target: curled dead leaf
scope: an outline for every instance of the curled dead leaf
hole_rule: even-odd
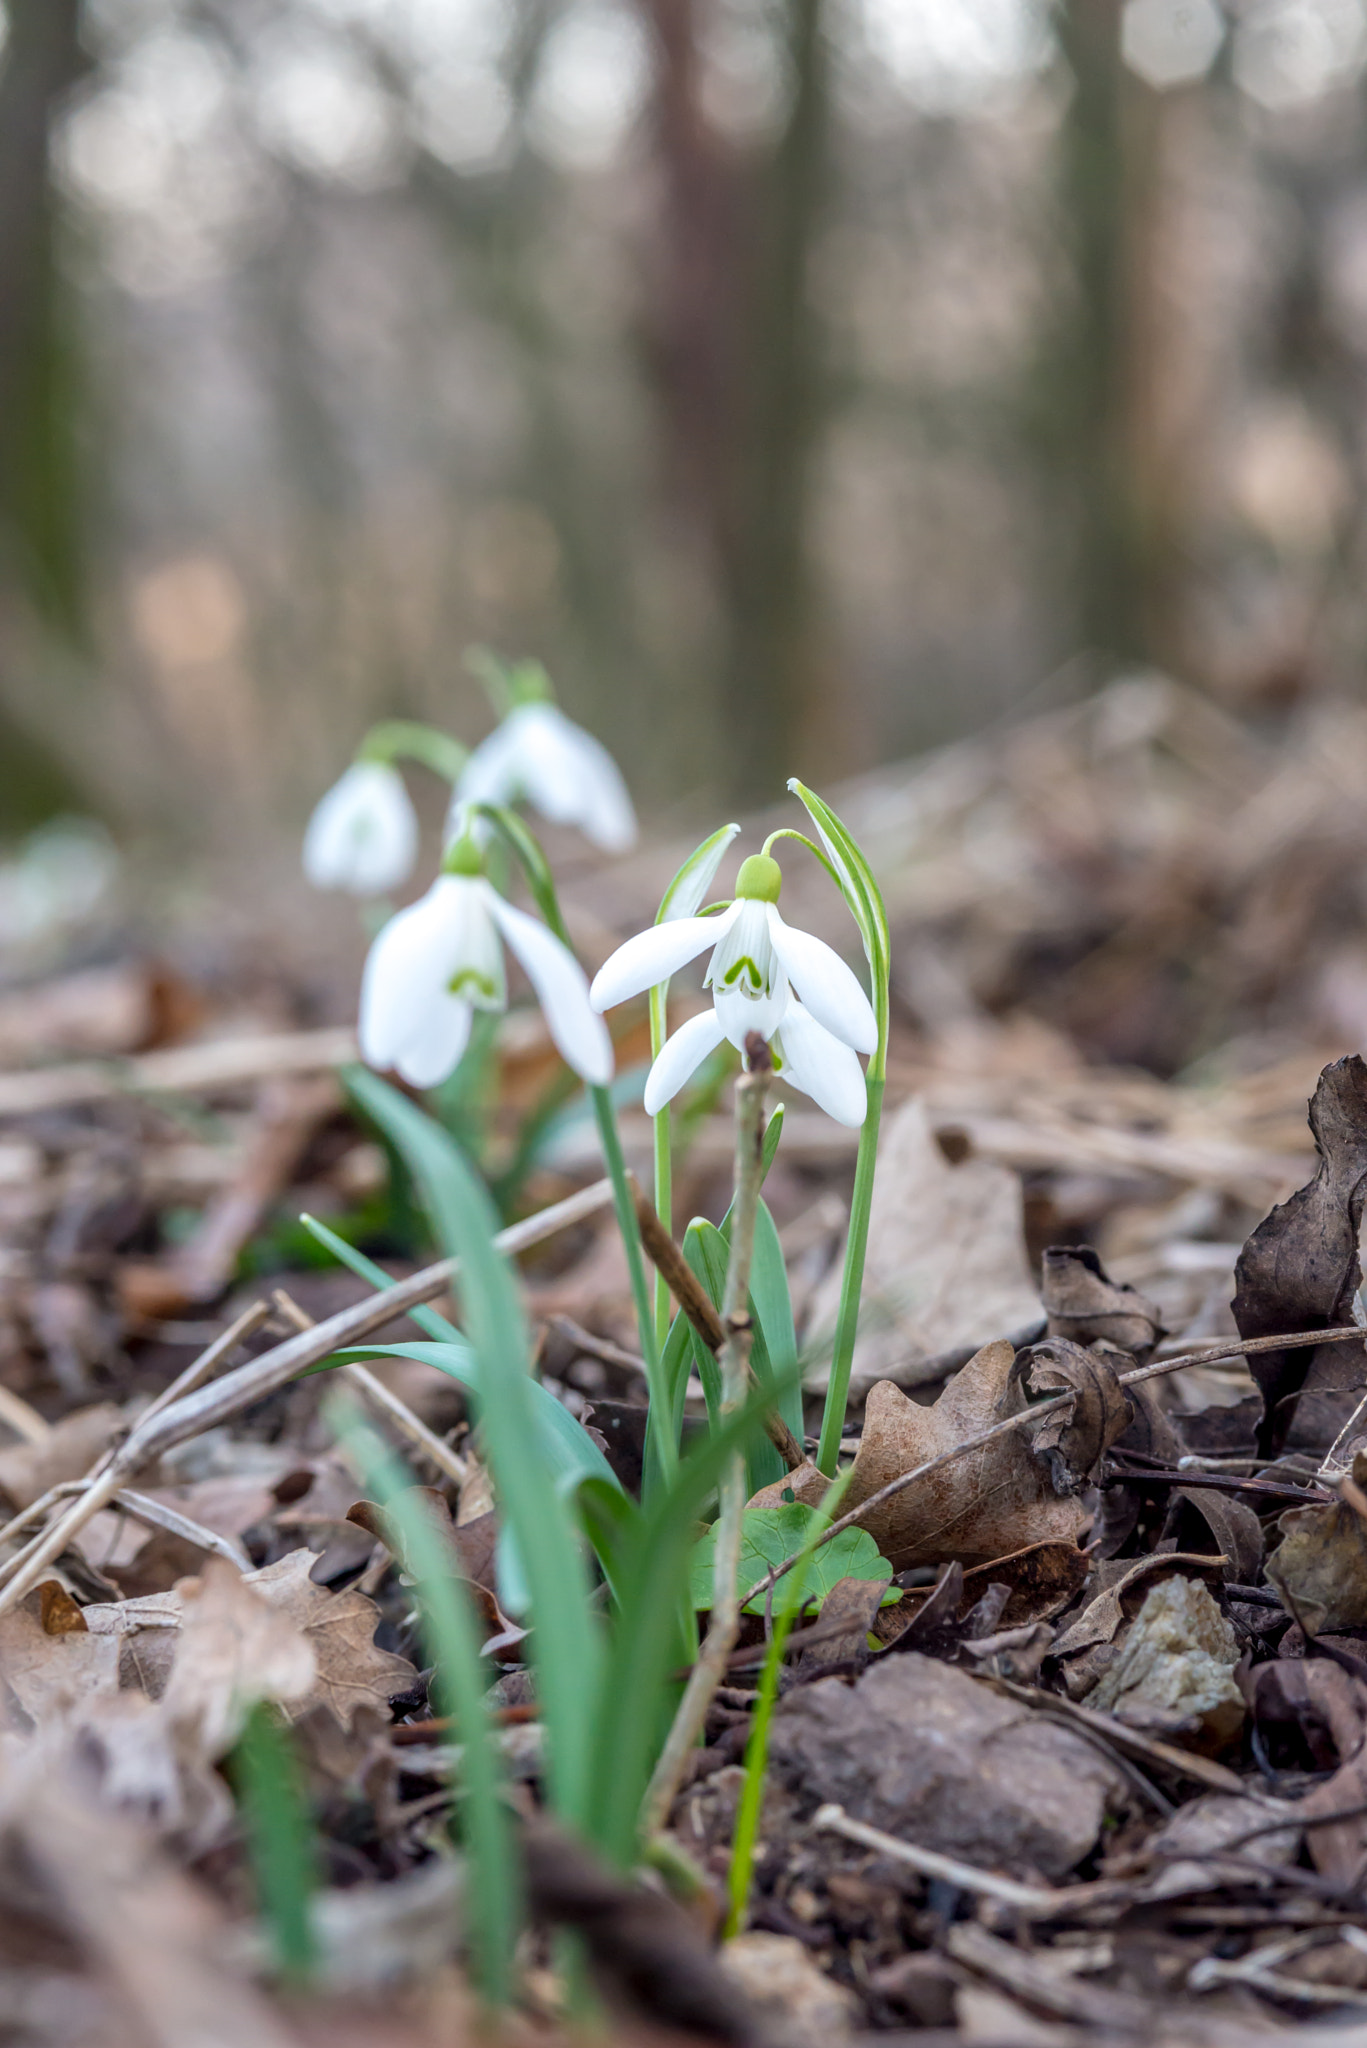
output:
[[[1355,1628],[1367,1624],[1367,1525],[1347,1499],[1340,1499],[1325,1505],[1293,1509],[1281,1515],[1278,1525],[1282,1540],[1267,1561],[1267,1577],[1310,1636],[1338,1628]],[[1353,1461],[1352,1478],[1360,1490],[1367,1482],[1367,1453],[1359,1452]]]
[[[1076,1542],[1089,1519],[1077,1490],[1130,1414],[1109,1362],[1081,1348],[1054,1342],[1026,1373],[1016,1371],[1016,1353],[1006,1340],[987,1345],[953,1377],[932,1407],[916,1404],[888,1381],[870,1391],[862,1437],[843,1507],[855,1510],[893,1480],[970,1440],[1026,1406],[1026,1388],[1036,1380],[1075,1391],[1073,1404],[1060,1412],[1045,1455],[1037,1455],[1028,1431],[1013,1431],[979,1446],[877,1505],[861,1521],[895,1570],[954,1560],[980,1566],[1042,1542]],[[809,1467],[786,1480],[799,1500],[818,1498]],[[756,1504],[770,1504],[782,1494],[781,1486],[756,1496]]]
[[[1131,1285],[1110,1280],[1096,1251],[1089,1246],[1047,1247],[1042,1256],[1041,1298],[1048,1320],[1048,1335],[1086,1346],[1105,1343],[1131,1355],[1143,1364],[1165,1331],[1157,1309]]]
[[[1241,1337],[1250,1338],[1350,1324],[1361,1275],[1358,1245],[1367,1185],[1367,1064],[1356,1054],[1324,1068],[1309,1108],[1309,1123],[1320,1159],[1314,1178],[1271,1212],[1247,1240],[1237,1263],[1233,1313]],[[1250,1356],[1248,1365],[1263,1394],[1265,1410],[1259,1449],[1274,1453],[1286,1441],[1300,1391],[1323,1393],[1360,1388],[1367,1375],[1367,1351],[1361,1343],[1270,1351]]]
[[[1113,1359],[1064,1338],[1052,1338],[1017,1354],[1013,1374],[1029,1394],[1041,1399],[1057,1393],[1072,1393],[1072,1403],[1043,1421],[1030,1438],[1036,1455],[1047,1460],[1055,1492],[1070,1492],[1096,1476],[1103,1454],[1124,1432],[1133,1419],[1133,1408],[1118,1380]]]

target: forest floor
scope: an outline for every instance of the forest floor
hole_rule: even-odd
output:
[[[670,1819],[690,1901],[606,1877],[536,1830],[540,1735],[519,1632],[498,1609],[496,1508],[459,1387],[412,1359],[343,1369],[393,1442],[440,1495],[454,1561],[484,1613],[505,1752],[526,1820],[532,1931],[512,2042],[562,2039],[553,1929],[577,1928],[593,1957],[615,2040],[836,2044],[865,2032],[925,2044],[1242,2043],[1251,2038],[1367,2042],[1367,1428],[1358,1249],[1367,1161],[1367,714],[1313,705],[1263,734],[1162,683],[1142,682],[855,786],[838,801],[884,884],[894,931],[895,1031],[847,1441],[861,1500],[934,1457],[938,1471],[868,1510],[891,1579],[843,1582],[791,1647],[778,1706],[747,1932],[721,1947],[718,1934],[765,1622],[750,1616]],[[302,1211],[342,1229],[400,1283],[434,1255],[408,1191],[337,1077],[354,1044],[306,987],[192,973],[109,910],[87,904],[33,932],[0,996],[0,1592],[37,1557],[28,1592],[0,1614],[0,2038],[40,2048],[436,2048],[480,2031],[460,1962],[460,1869],[445,1843],[456,1753],[428,1698],[409,1589],[321,1406],[322,1374],[212,1418],[114,1491],[100,1475],[148,1407],[293,1344],[415,1334],[317,1249]],[[588,1122],[569,1107],[520,1144],[556,1066],[531,1012],[513,1011],[486,1100],[453,1106],[518,1230],[542,1382],[595,1431],[624,1484],[639,1484],[644,1389],[624,1263]],[[269,1962],[233,1780],[243,1695],[286,1697],[319,1833],[318,1972],[310,1988],[282,1987]],[[806,1421],[815,1430],[854,1166],[853,1136],[795,1100],[767,1186],[812,1379]],[[673,850],[578,877],[567,909],[586,960],[649,917]],[[680,1149],[676,1214],[718,1217],[729,1193],[730,1117],[703,1103]],[[1063,1392],[1057,1426],[964,1447],[1033,1398]],[[794,917],[839,940],[839,899],[794,873]],[[629,1110],[626,1150],[645,1179],[650,1129]]]

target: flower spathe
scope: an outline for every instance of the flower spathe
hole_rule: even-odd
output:
[[[644,1097],[646,1112],[656,1115],[691,1076],[703,1059],[726,1038],[743,1052],[747,1035],[755,1031],[770,1043],[778,1071],[841,1123],[857,1128],[864,1120],[867,1092],[857,1054],[874,1052],[879,1036],[872,1006],[853,971],[827,944],[785,922],[776,909],[781,877],[777,864],[764,855],[743,862],[734,901],[718,915],[678,918],[649,928],[621,946],[601,968],[589,991],[594,1008],[601,1012],[663,981],[709,947],[712,951],[703,985],[712,989],[713,1009],[689,1020],[665,1042],[649,1073]]]
[[[359,1031],[361,1054],[373,1067],[394,1069],[415,1088],[433,1087],[455,1069],[468,1043],[475,1011],[506,1009],[505,944],[521,962],[541,1006],[552,1038],[567,1063],[590,1085],[606,1085],[614,1069],[608,1031],[589,1003],[587,976],[567,948],[541,921],[509,905],[483,876],[472,872],[445,872],[419,900],[394,916],[382,929],[370,948],[362,983]]]
[[[622,852],[634,845],[638,833],[635,813],[622,776],[607,749],[547,700],[519,704],[471,754],[459,776],[453,792],[452,830],[457,832],[465,805],[484,803],[502,806],[524,799],[552,823],[574,826],[605,852]]]
[[[353,763],[313,809],[303,845],[303,865],[307,877],[316,887],[345,889],[361,895],[382,893],[400,885],[411,872],[418,851],[418,821],[399,771],[388,762],[366,758]]]

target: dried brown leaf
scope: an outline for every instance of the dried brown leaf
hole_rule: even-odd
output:
[[[314,1647],[285,1605],[272,1601],[223,1560],[211,1559],[199,1579],[180,1582],[182,1619],[178,1647],[162,1703],[167,1723],[194,1741],[201,1753],[214,1759],[224,1754],[240,1733],[246,1713],[260,1699],[274,1700],[289,1710],[312,1693],[317,1676]]]
[[[50,1635],[43,1627],[39,1597],[36,1593],[0,1617],[0,1700],[7,1709],[6,1718],[12,1726],[39,1725],[68,1715],[95,1697],[113,1697],[118,1691],[119,1651],[118,1641],[81,1631]]]
[[[1050,1346],[1047,1374],[1077,1388],[1077,1401],[1062,1416],[1047,1458],[1036,1455],[1026,1431],[1010,1431],[921,1479],[872,1510],[863,1523],[895,1570],[957,1559],[966,1565],[985,1564],[1039,1542],[1077,1540],[1089,1517],[1075,1490],[1057,1491],[1060,1478],[1075,1488],[1086,1474],[1069,1463],[1071,1452],[1099,1456],[1109,1430],[1127,1420],[1102,1385],[1115,1376],[1096,1353],[1080,1353],[1080,1363],[1069,1360],[1073,1347]],[[853,1510],[898,1476],[964,1443],[1027,1405],[1011,1344],[1001,1341],[988,1345],[954,1376],[932,1407],[916,1405],[889,1382],[880,1382],[869,1394],[863,1435],[843,1508]]]
[[[1309,1635],[1367,1624],[1367,1526],[1348,1501],[1341,1499],[1326,1505],[1289,1510],[1278,1519],[1282,1540],[1267,1561],[1267,1576]],[[1367,1483],[1367,1453],[1359,1452],[1354,1460],[1352,1477],[1360,1488]]]
[[[1041,1298],[1048,1320],[1048,1334],[1088,1346],[1104,1342],[1144,1362],[1165,1331],[1156,1307],[1130,1285],[1111,1281],[1096,1251],[1089,1246],[1046,1248],[1042,1258]]]
[[[1367,1064],[1356,1054],[1324,1068],[1309,1107],[1309,1120],[1320,1161],[1313,1179],[1270,1213],[1246,1242],[1237,1264],[1233,1313],[1241,1337],[1250,1338],[1350,1324],[1361,1276],[1358,1243],[1367,1186]],[[1359,1388],[1367,1374],[1367,1351],[1360,1342],[1252,1354],[1249,1367],[1264,1396],[1265,1412],[1259,1447],[1267,1453],[1281,1448],[1295,1412],[1292,1397],[1303,1390],[1322,1393]]]
[[[374,1602],[354,1588],[336,1594],[314,1584],[308,1575],[316,1559],[311,1551],[303,1548],[248,1576],[242,1581],[297,1626],[313,1652],[316,1665],[314,1681],[303,1695],[287,1704],[287,1713],[297,1717],[316,1704],[325,1704],[346,1727],[361,1706],[386,1707],[391,1696],[407,1689],[417,1678],[417,1670],[407,1659],[376,1647],[373,1638],[380,1616]]]

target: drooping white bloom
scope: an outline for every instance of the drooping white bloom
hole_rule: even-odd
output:
[[[648,1113],[657,1114],[724,1037],[743,1052],[747,1035],[755,1031],[771,1045],[778,1070],[840,1122],[856,1127],[864,1121],[867,1092],[857,1054],[875,1051],[879,1034],[872,1006],[852,970],[825,942],[784,922],[775,905],[782,879],[776,862],[759,855],[742,864],[735,899],[720,915],[684,917],[658,924],[628,940],[601,968],[589,991],[595,1009],[603,1011],[663,981],[709,947],[712,951],[703,985],[712,989],[713,1009],[689,1020],[664,1044],[647,1078],[644,1102]]]
[[[362,1056],[377,1069],[393,1068],[414,1087],[433,1087],[453,1070],[466,1048],[475,1010],[505,1010],[504,942],[524,967],[543,1011],[552,1038],[569,1065],[591,1084],[605,1085],[614,1071],[611,1044],[605,1025],[590,1006],[586,974],[570,952],[542,922],[508,904],[482,875],[473,872],[443,873],[422,898],[390,919],[373,942],[366,964],[361,993],[359,1033]]]
[[[418,821],[399,771],[390,764],[375,759],[355,761],[316,806],[306,831],[302,861],[307,878],[317,887],[346,889],[358,894],[379,894],[400,885],[410,873],[418,851]]]
[[[455,834],[464,805],[480,802],[505,806],[523,798],[552,823],[575,826],[605,852],[624,852],[636,842],[637,828],[635,813],[622,776],[607,749],[547,700],[519,704],[469,756],[454,786],[451,830]]]

